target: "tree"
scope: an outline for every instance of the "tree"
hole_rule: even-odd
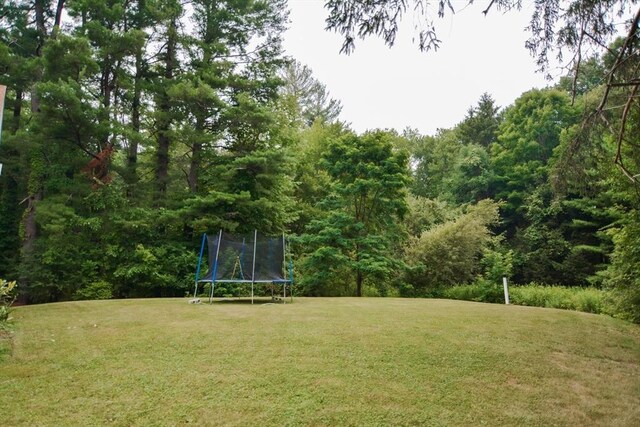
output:
[[[496,106],[494,100],[488,93],[484,93],[479,100],[477,107],[469,109],[463,121],[456,128],[459,138],[463,144],[476,144],[485,147],[489,147],[489,145],[495,141],[498,128],[502,119],[501,115],[497,113],[501,107]]]
[[[498,204],[490,200],[483,200],[476,205],[468,208],[467,212],[455,219],[435,226],[424,232],[418,237],[411,238],[406,250],[406,262],[410,266],[407,276],[407,280],[417,294],[423,295],[430,289],[461,283],[470,283],[481,271],[481,261],[484,251],[490,248],[493,234],[491,228],[499,223]]]
[[[490,187],[495,198],[505,201],[504,211],[507,224],[511,231],[521,222],[525,207],[525,199],[536,187],[547,182],[549,169],[548,164],[554,150],[560,144],[560,136],[563,130],[577,121],[577,115],[567,96],[555,90],[531,90],[517,99],[513,107],[506,110],[504,122],[501,124],[497,143],[491,146],[491,160],[493,175]]]
[[[571,75],[562,76],[557,84],[557,88],[564,91],[575,99],[588,93],[588,92],[605,83],[606,71],[604,62],[599,56],[595,56],[582,61],[577,74],[573,71]]]
[[[407,198],[408,212],[405,221],[407,231],[410,237],[418,237],[425,231],[435,226],[454,219],[461,214],[460,208],[438,199],[431,199],[411,194]]]
[[[290,230],[295,234],[304,234],[304,228],[313,220],[321,218],[325,212],[319,204],[329,195],[331,178],[326,170],[319,165],[328,147],[328,141],[339,138],[350,132],[340,123],[327,124],[316,121],[310,127],[300,130],[297,140],[293,146],[295,169],[294,182],[296,183],[295,188],[296,211],[297,217],[296,221],[290,225]]]
[[[394,273],[398,274],[398,263],[393,256],[393,245],[400,237],[399,223],[407,210],[405,199],[408,180],[407,159],[405,154],[393,150],[391,134],[377,131],[362,135],[348,134],[330,142],[322,161],[322,168],[326,170],[332,180],[330,193],[321,204],[326,213],[322,218],[311,221],[302,240],[311,249],[304,259],[302,267],[307,273],[305,280],[330,292],[332,282],[350,276],[355,286],[354,292],[355,296],[362,296],[365,283],[375,285],[371,280],[377,280],[380,287]]]
[[[606,121],[606,112],[612,106],[620,105],[611,102],[609,94],[623,91],[625,95],[624,109],[619,109],[620,123],[616,130],[618,151],[614,162],[631,181],[638,184],[637,176],[625,165],[621,147],[626,144],[633,145],[624,136],[629,110],[640,108],[640,99],[636,95],[640,87],[637,65],[640,61],[640,39],[637,34],[640,27],[640,8],[635,8],[636,0],[552,0],[554,1],[535,1],[528,30],[531,36],[526,43],[527,48],[535,58],[540,70],[544,72],[549,70],[549,58],[555,52],[559,61],[569,58],[564,64],[567,69],[573,70],[573,93],[580,89],[576,83],[580,75],[583,62],[589,60],[589,53],[607,52],[607,47],[618,32],[616,22],[623,20],[628,31],[607,70],[605,88],[599,104],[584,121],[586,128],[595,121]],[[350,53],[355,47],[355,37],[380,36],[390,47],[394,43],[400,22],[407,10],[413,11],[417,25],[419,45],[420,50],[437,49],[440,45],[430,6],[434,5],[440,18],[455,12],[452,0],[391,0],[373,1],[327,0],[325,4],[329,12],[327,19],[327,29],[335,31],[345,36],[341,52]],[[486,0],[482,13],[486,15],[492,9],[508,11],[521,8],[521,0]],[[580,139],[575,139],[574,146],[580,146]],[[468,0],[468,5],[475,2]]]
[[[313,77],[312,70],[308,67],[295,60],[286,65],[282,73],[284,84],[281,89],[282,96],[286,98],[291,98],[296,105],[298,112],[306,126],[310,126],[317,120],[324,122],[331,122],[337,119],[342,109],[340,101],[330,98],[326,86]]]
[[[640,234],[640,217],[638,211],[632,210],[621,224],[610,231],[615,244],[615,249],[612,255],[613,261],[606,275],[607,285],[614,289],[617,298],[618,310],[623,316],[636,323],[640,323],[640,277],[638,273],[638,265],[640,265],[640,252],[637,238]]]
[[[487,197],[489,184],[491,176],[489,154],[486,147],[473,143],[462,144],[458,128],[451,130],[439,130],[437,135],[432,137],[410,136],[412,153],[413,173],[412,191],[415,195],[455,203],[461,203],[476,202]]]
[[[281,232],[295,219],[289,130],[274,105],[281,82],[276,73],[284,62],[280,40],[286,16],[283,0],[235,0],[221,1],[195,0],[180,4],[172,0],[148,1],[7,1],[0,6],[0,76],[10,86],[7,100],[14,117],[5,121],[5,136],[0,153],[5,169],[0,181],[0,272],[19,279],[21,293],[31,302],[100,297],[183,295],[194,261],[192,252],[199,234],[207,227],[258,228],[267,232]],[[183,9],[195,11],[193,25],[187,25]]]
[[[412,191],[415,195],[435,199],[451,200],[453,197],[450,190],[450,183],[451,171],[457,162],[462,147],[454,131],[440,129],[435,136],[424,136],[412,137],[412,152],[413,174]]]

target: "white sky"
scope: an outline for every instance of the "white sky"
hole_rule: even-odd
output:
[[[469,107],[476,105],[482,93],[489,92],[500,107],[508,106],[524,92],[534,87],[542,88],[550,84],[541,73],[536,73],[535,62],[523,45],[529,34],[525,30],[532,12],[527,8],[505,14],[492,10],[486,18],[481,12],[485,2],[479,2],[443,19],[435,18],[439,37],[442,43],[438,51],[421,52],[412,41],[414,35],[412,14],[407,14],[394,46],[390,49],[377,37],[357,41],[355,52],[348,56],[339,53],[342,42],[341,36],[324,30],[328,12],[323,8],[323,0],[289,0],[291,26],[285,36],[284,45],[286,53],[312,69],[315,77],[327,86],[332,98],[339,99],[343,106],[341,119],[351,124],[352,128],[359,133],[369,129],[392,128],[401,131],[407,127],[418,129],[423,134],[433,135],[437,129],[453,127],[463,119]],[[453,0],[459,10],[467,4],[467,0]]]

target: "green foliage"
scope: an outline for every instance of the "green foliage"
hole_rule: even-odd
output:
[[[580,311],[597,314],[611,313],[610,300],[610,295],[605,291],[593,288],[584,288],[568,287],[556,285],[552,286],[545,286],[533,283],[525,286],[515,286],[509,288],[510,298],[511,303],[519,305],[554,308]]]
[[[611,287],[619,315],[640,322],[635,248],[639,247],[636,190],[610,161],[619,153],[631,177],[640,171],[639,151],[628,142],[640,138],[640,110],[630,103],[620,151],[616,145],[621,118],[610,108],[601,112],[607,124],[577,125],[578,112],[597,109],[604,92],[600,85],[623,43],[618,40],[602,58],[580,58],[574,107],[567,96],[574,80],[564,78],[555,90],[531,90],[501,112],[489,94],[484,94],[457,126],[426,137],[414,131],[354,134],[336,120],[340,106],[307,68],[283,56],[281,38],[286,22],[285,0],[111,2],[71,1],[63,5],[73,21],[51,29],[56,2],[36,2],[42,14],[17,1],[1,6],[0,76],[7,89],[4,138],[0,158],[5,167],[0,182],[0,276],[18,279],[23,300],[30,302],[140,296],[181,296],[190,288],[200,233],[218,229],[296,234],[297,272],[304,293],[311,295],[441,295],[455,284],[475,283],[471,298],[491,301],[504,274],[518,282]],[[596,25],[593,36],[602,42],[614,27],[602,25],[615,2],[580,4],[571,0],[560,33],[548,43],[575,47],[577,16]],[[531,50],[547,49],[536,26],[545,18],[553,29],[559,9],[555,5],[533,19]],[[634,101],[629,85],[607,91],[610,106]],[[636,78],[635,61],[626,60],[616,68],[616,82]],[[392,3],[380,2],[375,5],[356,5],[350,11],[376,10]],[[223,285],[216,292],[235,293],[234,287]],[[625,58],[636,58],[633,42]],[[363,33],[382,31],[384,26],[376,25]],[[510,0],[494,4],[503,7],[515,4]],[[342,1],[331,2],[333,13]]]
[[[483,278],[490,283],[501,283],[503,277],[512,277],[513,271],[514,255],[514,251],[510,249],[506,250],[502,245],[501,239],[494,238],[493,247],[485,248],[483,254],[481,262],[483,269]]]
[[[504,120],[500,126],[498,141],[491,146],[491,164],[494,174],[491,184],[492,193],[495,198],[507,202],[502,209],[509,220],[507,224],[513,231],[521,222],[525,207],[525,200],[529,193],[547,181],[548,175],[547,165],[555,148],[560,144],[560,135],[565,128],[575,123],[577,116],[575,108],[570,105],[568,97],[560,92],[552,90],[532,90],[518,98],[513,106],[506,110]]]
[[[605,291],[593,288],[584,288],[568,287],[556,285],[552,286],[545,286],[538,284],[533,283],[526,285],[509,287],[510,303],[517,305],[563,309],[598,314],[612,314],[611,295]],[[443,297],[452,299],[493,303],[504,303],[504,290],[501,284],[484,280],[480,280],[470,285],[460,285],[445,289],[441,292]]]
[[[406,280],[412,285],[418,294],[424,294],[431,288],[471,282],[481,270],[480,262],[484,251],[489,248],[492,240],[491,227],[497,225],[499,221],[498,209],[500,205],[490,200],[484,200],[475,205],[468,208],[467,212],[456,219],[436,226],[424,232],[419,237],[411,239],[406,250],[406,257],[407,263],[410,267]]]
[[[76,291],[74,295],[74,299],[79,300],[96,300],[109,299],[113,298],[113,285],[105,281],[95,281],[90,283],[87,285],[82,287]]]
[[[487,148],[476,144],[470,144],[461,147],[456,160],[449,174],[450,189],[451,195],[449,198],[457,203],[475,203],[487,197],[489,193],[489,188],[492,176],[492,172],[490,164],[490,157]]]
[[[328,141],[339,137],[348,131],[340,124],[324,125],[316,121],[312,126],[302,131],[299,135],[299,139],[295,147],[296,152],[294,168],[295,172],[294,179],[295,184],[294,194],[297,206],[296,212],[298,217],[291,225],[291,230],[297,234],[302,234],[306,226],[312,220],[320,217],[325,213],[320,204],[328,195],[330,191],[331,179],[327,171],[318,166],[327,148]]]
[[[495,104],[494,100],[488,93],[484,93],[479,100],[477,107],[469,109],[463,121],[459,124],[456,129],[460,139],[463,144],[476,144],[483,147],[489,147],[496,139],[498,128],[503,117],[498,113],[499,109]]]
[[[16,296],[16,286],[17,286],[15,281],[7,281],[0,278],[0,329],[4,326],[8,319],[9,315],[11,311],[11,306],[15,300]]]
[[[5,165],[3,168],[3,174],[0,178],[0,277],[15,277],[16,272],[19,260],[19,248],[20,244],[19,233],[19,222],[21,215],[21,210],[19,209],[18,190],[18,182],[14,177],[9,175],[12,172]],[[0,153],[2,153],[3,146],[0,144]],[[4,162],[0,154],[0,163]]]
[[[636,323],[640,323],[640,241],[640,211],[634,210],[629,213],[621,227],[611,229],[609,232],[612,236],[614,244],[614,250],[612,256],[612,262],[605,275],[606,279],[605,284],[612,289],[615,300],[617,314]]]
[[[75,19],[55,29],[50,28],[57,3],[41,2],[42,16],[25,7],[2,6],[3,22],[8,17],[10,25],[0,31],[0,74],[8,89],[5,118],[6,142],[0,148],[0,161],[6,165],[0,181],[0,271],[19,278],[25,302],[42,302],[73,299],[146,296],[181,296],[192,279],[198,235],[211,227],[237,230],[257,228],[264,232],[282,232],[297,216],[293,198],[293,159],[288,149],[295,137],[273,105],[281,82],[276,73],[284,62],[280,41],[286,15],[283,1],[193,1],[193,25],[187,25],[183,5],[172,0],[156,2],[113,2],[75,1],[64,5],[64,12]],[[103,157],[105,147],[114,147],[112,157]]]
[[[412,161],[415,166],[413,172],[414,178],[411,189],[415,195],[434,199],[443,200],[453,204],[473,203],[487,197],[488,189],[492,174],[488,148],[463,138],[459,127],[452,130],[439,130],[437,135],[433,137],[423,137],[405,133],[405,138],[409,139],[412,152]]]
[[[130,297],[155,297],[184,295],[190,286],[193,267],[197,261],[196,257],[186,251],[184,246],[173,243],[147,245],[140,243],[133,248],[133,252],[114,269],[113,276],[117,285],[116,290],[119,295]]]
[[[439,224],[455,219],[455,217],[460,215],[460,208],[439,199],[431,199],[419,196],[415,196],[410,194],[407,199],[407,205],[409,210],[405,220],[405,224],[408,232],[411,236],[417,237],[425,231]]]
[[[301,121],[307,126],[311,126],[317,121],[321,123],[336,121],[342,109],[340,101],[330,98],[326,86],[314,78],[310,68],[295,60],[286,65],[282,74],[282,78],[284,81],[281,91],[284,103],[290,102],[295,105],[293,113],[291,117],[292,121]]]
[[[321,166],[331,178],[330,192],[320,204],[326,213],[318,219],[312,220],[300,240],[307,248],[307,254],[301,258],[302,284],[313,294],[312,287],[320,290],[331,289],[333,284],[350,276],[355,286],[351,292],[360,297],[364,286],[378,286],[397,273],[400,264],[393,256],[393,244],[401,238],[397,224],[407,211],[405,200],[408,180],[407,160],[404,154],[393,150],[391,135],[383,132],[373,132],[358,136],[352,134],[330,141],[321,161]]]
[[[411,190],[414,195],[434,199],[451,199],[450,182],[451,171],[458,160],[462,145],[453,130],[440,130],[435,137],[413,137],[412,162],[416,164],[413,172],[414,178]]]
[[[575,75],[561,77],[557,85],[558,89],[564,90],[567,94],[572,94],[575,92],[576,95],[581,96],[586,94],[590,91],[603,84],[606,73],[605,65],[600,57],[594,56],[582,61],[579,66],[577,79]]]
[[[466,285],[458,285],[443,289],[441,295],[444,298],[469,301],[492,303],[504,303],[504,293],[502,285],[498,282],[494,282],[487,280],[477,280],[476,282]]]

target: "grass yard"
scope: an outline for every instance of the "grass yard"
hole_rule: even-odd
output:
[[[7,426],[34,425],[64,426],[117,425],[363,425],[636,425],[640,417],[640,327],[607,317],[559,310],[442,300],[373,298],[296,299],[293,305],[254,305],[234,303],[191,305],[182,299],[118,300],[62,303],[16,308],[13,350],[0,363],[0,424]]]

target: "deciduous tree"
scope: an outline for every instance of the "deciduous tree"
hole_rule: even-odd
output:
[[[303,267],[307,273],[306,280],[313,286],[326,286],[334,280],[350,276],[353,281],[355,296],[362,296],[365,283],[376,286],[376,280],[381,284],[393,274],[397,274],[398,261],[393,257],[393,243],[401,237],[399,223],[407,211],[405,198],[408,180],[407,157],[403,152],[394,152],[390,134],[378,131],[362,135],[348,134],[329,143],[322,165],[332,179],[331,192],[321,204],[326,213],[322,218],[310,222],[302,241],[308,245],[310,252],[305,258]]]

